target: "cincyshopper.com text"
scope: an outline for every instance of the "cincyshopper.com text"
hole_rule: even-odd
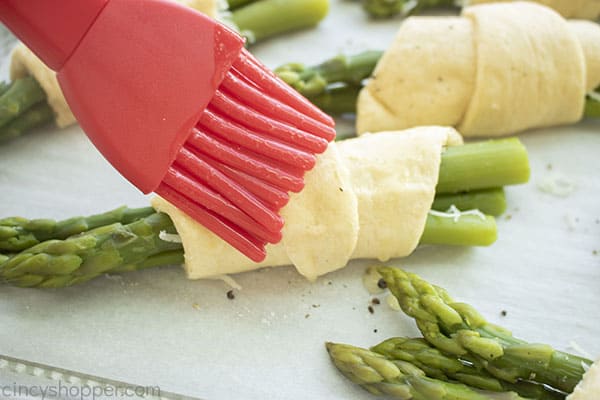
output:
[[[34,398],[44,400],[60,399],[65,398],[71,400],[119,399],[153,397],[160,398],[161,392],[160,387],[154,386],[111,386],[83,385],[63,384],[60,380],[56,384],[48,385],[22,385],[15,383],[11,385],[4,385],[0,386],[0,398],[5,399],[13,399]]]

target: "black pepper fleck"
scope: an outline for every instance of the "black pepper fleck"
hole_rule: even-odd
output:
[[[320,306],[320,304],[312,304],[312,308],[319,308]]]
[[[235,299],[235,295],[233,291],[234,290],[229,290],[227,293],[227,298],[231,300]]]
[[[341,187],[339,187],[339,191],[342,192],[344,192],[344,189]]]
[[[598,255],[598,251],[597,250],[593,250],[592,253],[594,256]]]
[[[371,301],[372,304],[374,305],[378,305],[380,304],[380,300],[377,298],[373,298]]]
[[[310,316],[310,314],[305,314],[305,319],[308,319]]]
[[[503,310],[502,309],[501,314],[503,317],[506,316],[507,316],[507,311],[505,310]]]
[[[368,306],[368,309],[369,313],[374,314],[374,308],[372,306]]]
[[[378,332],[378,329],[374,329],[373,332],[376,333]]]
[[[387,282],[382,278],[378,281],[377,286],[382,289],[386,289],[387,287]]]

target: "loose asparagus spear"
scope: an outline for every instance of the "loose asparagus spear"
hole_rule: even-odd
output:
[[[0,219],[0,252],[16,252],[24,250],[44,241],[55,239],[65,239],[73,235],[91,230],[98,227],[119,223],[125,225],[134,222],[139,219],[149,216],[155,212],[153,208],[148,207],[133,209],[124,206],[104,213],[85,217],[75,217],[60,221],[48,219],[37,219],[31,220],[19,217]]]
[[[541,385],[523,381],[518,382],[514,384],[497,379],[485,370],[483,366],[479,364],[477,360],[468,357],[461,359],[457,357],[444,354],[422,338],[409,338],[397,337],[386,340],[371,348],[371,350],[384,356],[389,360],[398,360],[408,362],[423,370],[428,377],[441,380],[455,380],[475,388],[491,391],[513,391],[524,397],[542,400],[564,400],[565,395],[559,392],[547,390]]]
[[[378,395],[386,395],[403,400],[470,400],[509,399],[513,400],[524,399],[513,392],[497,393],[478,391],[464,384],[452,383],[436,379],[428,378],[422,370],[410,363],[402,361],[390,361],[380,354],[364,349],[344,344],[327,343],[326,347],[331,359],[340,372],[351,381],[358,384],[369,392]]]
[[[468,210],[477,209],[486,215],[498,216],[504,213],[507,207],[505,194],[503,188],[492,188],[467,192],[463,192],[455,194],[444,194],[436,195],[432,208],[433,210],[446,211],[453,205],[460,210]]]
[[[425,339],[440,350],[460,357],[467,355],[474,358],[485,367],[488,372],[499,379],[514,383],[520,380],[528,380],[543,384],[570,394],[585,373],[584,364],[591,365],[591,361],[581,357],[557,351],[548,345],[532,344],[515,338],[507,330],[489,323],[472,307],[464,303],[457,303],[441,288],[433,286],[414,274],[393,268],[383,267],[378,269],[393,295],[397,298],[402,309],[406,314],[414,318]]]
[[[27,78],[18,79],[12,84],[0,98],[0,126],[3,126],[35,104],[45,99],[45,94],[35,79],[31,77],[25,77]]]

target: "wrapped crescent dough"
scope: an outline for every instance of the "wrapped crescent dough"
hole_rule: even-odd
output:
[[[600,84],[600,25],[585,21],[567,21],[547,7],[527,2],[514,2],[482,5],[465,8],[461,17],[411,17],[403,23],[394,42],[377,65],[372,78],[358,96],[357,129],[359,133],[406,128],[429,124],[456,126],[464,136],[496,136],[514,133],[531,128],[578,122],[583,114],[585,94]]]
[[[583,378],[575,388],[575,389],[571,395],[567,396],[566,400],[596,400],[600,394],[600,359],[593,364],[585,374]]]
[[[63,95],[56,78],[55,72],[50,69],[34,54],[24,44],[19,44],[14,50],[12,54],[10,69],[10,76],[12,80],[31,75],[37,80],[47,96],[48,103],[55,113],[55,121],[58,127],[62,128],[77,122],[69,107]],[[217,0],[173,0],[204,13],[212,17],[216,16],[217,8]]]
[[[343,267],[353,258],[377,258],[381,260],[409,255],[418,244],[435,194],[443,146],[461,144],[463,140],[454,129],[442,127],[422,127],[400,132],[385,132],[331,144],[326,152],[320,156],[316,167],[306,175],[306,186],[302,192],[292,195],[289,204],[281,210],[286,222],[281,243],[267,247],[267,259],[261,263],[254,263],[168,202],[156,196],[152,203],[155,208],[170,215],[182,239],[185,252],[185,268],[188,278],[197,279],[252,270],[267,266],[294,265],[301,274],[312,280],[324,274]]]
[[[554,9],[566,18],[584,19],[597,20],[600,16],[600,0],[533,0],[536,2],[545,5]],[[509,2],[515,0],[468,0],[465,2],[469,5],[497,2]]]

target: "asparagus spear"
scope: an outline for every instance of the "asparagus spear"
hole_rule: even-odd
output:
[[[36,128],[50,123],[54,117],[54,113],[50,106],[45,102],[41,102],[26,110],[17,117],[0,128],[0,142],[6,141],[19,136]]]
[[[126,225],[118,223],[102,226],[64,240],[51,240],[40,243],[10,258],[0,265],[0,280],[19,286],[58,287],[67,286],[87,281],[105,273],[121,272],[146,268],[182,259],[181,244],[160,240],[160,231],[175,233],[170,217],[161,213],[154,213]]]
[[[376,65],[383,53],[382,51],[367,51],[351,56],[339,55],[315,66],[307,66],[297,63],[293,63],[285,64],[277,68],[275,72],[279,77],[303,95],[309,98],[324,93],[326,88],[330,85],[344,83],[348,85],[360,87],[364,79],[368,78],[372,73]],[[356,97],[353,98],[355,103]]]
[[[0,96],[4,94],[8,89],[10,86],[7,82],[3,81],[1,81],[0,84]]]
[[[238,8],[242,7],[253,2],[260,1],[258,0],[227,0],[229,10],[234,10]]]
[[[3,126],[10,121],[28,109],[35,104],[45,99],[45,94],[35,79],[31,77],[25,77],[27,78],[17,79],[0,97],[0,126]]]
[[[419,328],[426,340],[443,352],[459,356],[474,357],[489,373],[498,378],[513,383],[522,380],[528,380],[543,384],[570,394],[585,373],[584,364],[591,365],[591,360],[558,351],[547,345],[539,344],[531,344],[515,338],[507,330],[489,323],[472,307],[464,303],[457,303],[441,288],[431,285],[416,275],[395,268],[383,267],[378,269],[391,292],[398,300],[403,311],[415,319]]]
[[[452,7],[456,6],[456,0],[362,0],[363,7],[370,16],[377,18],[388,18],[398,14],[407,15],[419,12],[428,9],[436,7]]]
[[[587,95],[586,98],[584,116],[590,118],[600,118],[600,88],[597,88],[594,92]]]
[[[454,193],[471,190],[484,189],[528,182],[530,172],[527,151],[521,142],[516,138],[492,140],[466,144],[462,146],[453,146],[446,148],[442,156],[439,179],[436,189],[436,193]]]
[[[65,239],[73,235],[106,225],[117,223],[125,225],[155,213],[153,208],[149,207],[133,209],[124,206],[104,213],[85,217],[75,217],[60,221],[56,221],[48,219],[35,219],[31,220],[19,217],[0,219],[0,252],[16,252],[24,250],[41,242],[53,239]]]
[[[386,340],[371,348],[371,351],[381,354],[389,360],[398,360],[408,362],[423,370],[428,377],[445,381],[454,380],[479,389],[491,391],[513,391],[524,397],[545,400],[564,400],[565,394],[545,389],[542,385],[521,381],[514,384],[497,379],[485,370],[475,359],[466,357],[462,359],[457,357],[444,354],[422,338],[409,338],[397,337]]]
[[[509,399],[513,400],[524,399],[513,392],[497,393],[479,391],[463,384],[446,382],[442,380],[428,378],[422,370],[410,363],[402,361],[390,361],[380,354],[364,349],[344,344],[327,343],[326,347],[331,359],[340,372],[348,379],[374,394],[381,395],[386,395],[403,400],[470,400]]]
[[[501,215],[506,209],[506,200],[503,188],[493,188],[489,189],[477,190],[469,192],[462,192],[454,194],[444,194],[436,195],[432,208],[433,210],[444,211],[448,210],[453,205],[461,210],[468,210],[477,209],[483,213],[488,215],[497,216]]]
[[[329,0],[261,0],[252,2],[240,8],[234,9],[231,15],[231,19],[245,37],[246,36],[251,44],[269,37],[294,30],[314,26],[327,15],[329,7]]]

